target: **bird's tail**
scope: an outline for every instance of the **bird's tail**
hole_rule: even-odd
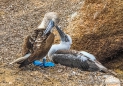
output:
[[[15,60],[8,64],[10,64],[18,63],[28,58],[31,54],[29,53],[27,54],[26,55]]]
[[[99,62],[96,60],[95,59],[95,63],[98,67],[101,72],[108,73],[115,76],[117,75],[114,71],[110,70],[105,67]]]
[[[24,60],[22,63],[18,63],[20,64],[19,67],[20,68],[25,66],[31,63],[32,62],[27,61],[29,60],[28,59]]]

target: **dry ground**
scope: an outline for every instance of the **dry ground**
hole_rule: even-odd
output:
[[[104,73],[96,72],[87,72],[79,70],[80,69],[71,68],[59,65],[56,65],[56,67],[50,68],[43,68],[35,67],[32,65],[30,65],[22,70],[18,68],[18,65],[9,65],[1,66],[5,63],[8,63],[17,58],[20,56],[22,43],[25,36],[30,34],[38,25],[41,21],[45,13],[51,11],[59,12],[61,17],[61,21],[60,25],[64,28],[68,25],[68,21],[67,20],[70,15],[78,10],[83,0],[0,0],[0,49],[0,86],[99,86],[99,84],[103,83],[104,77],[100,76],[105,75]]]

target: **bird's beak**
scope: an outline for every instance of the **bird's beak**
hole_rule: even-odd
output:
[[[60,36],[61,40],[61,41],[65,41],[65,34],[57,25],[56,28]]]
[[[45,32],[44,30],[44,35],[45,35],[51,31],[51,30],[54,26],[54,21],[50,20],[48,26],[47,25]]]

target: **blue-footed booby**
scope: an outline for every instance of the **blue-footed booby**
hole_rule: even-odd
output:
[[[107,72],[108,70],[107,68],[103,66],[100,62],[96,60],[95,56],[87,52],[83,51],[70,50],[71,44],[72,44],[72,40],[70,36],[69,35],[64,33],[57,25],[56,27],[60,35],[61,40],[60,44],[56,44],[52,45],[52,46],[49,51],[48,54],[49,59],[53,61],[55,63],[59,63],[59,64],[71,67],[79,68],[79,69],[87,71],[98,71]]]
[[[42,59],[45,55],[46,57],[46,55],[51,47],[54,41],[54,35],[51,31],[54,26],[56,26],[59,22],[59,17],[57,13],[55,12],[48,12],[50,13],[46,13],[44,17],[42,22],[41,23],[38,27],[38,29],[34,30],[33,34],[30,35],[25,38],[23,46],[22,55],[24,57],[19,58],[16,60],[10,63],[11,64],[16,63],[20,64],[19,68],[20,68],[29,64],[36,60]]]

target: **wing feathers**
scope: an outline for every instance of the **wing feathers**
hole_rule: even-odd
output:
[[[54,53],[57,54],[68,54],[75,55],[75,56],[80,52],[73,50],[58,50]]]
[[[81,59],[76,57],[75,55],[69,54],[54,54],[53,56],[52,54],[53,61],[56,63],[60,63],[61,65],[65,65],[65,66],[78,68],[82,70],[88,70],[89,66],[87,62],[85,61],[81,61]]]
[[[44,57],[44,55],[45,57],[48,52],[51,46],[54,41],[54,34],[53,33],[49,33],[48,35],[44,37],[42,36],[43,34],[43,30],[42,29],[37,31],[39,32],[35,34],[38,34],[36,36],[36,38],[34,34],[34,38],[32,35],[32,38],[36,39],[34,41],[34,43],[32,43],[32,47],[31,48],[33,52],[30,52],[31,54],[27,59],[22,62],[21,62],[19,67],[22,67],[31,63],[35,60],[38,60]],[[28,48],[28,44],[29,40],[27,38],[26,43],[24,48],[26,48],[27,47],[29,51],[31,49]]]
[[[64,51],[65,50],[58,50],[60,51],[56,53],[58,54],[53,54],[51,58],[52,58],[52,60],[56,63],[60,63],[58,64],[64,65],[69,67],[73,67],[78,68],[82,70],[95,71],[99,71],[97,70],[105,72],[107,71],[107,68],[102,65],[101,63],[96,60],[95,61],[91,60],[88,58],[86,59],[88,60],[82,60],[82,58],[86,58],[82,55],[83,56],[79,55],[77,57],[77,52],[73,53],[72,52],[68,50]],[[63,52],[60,52],[61,51]],[[69,54],[66,54],[67,53]]]

